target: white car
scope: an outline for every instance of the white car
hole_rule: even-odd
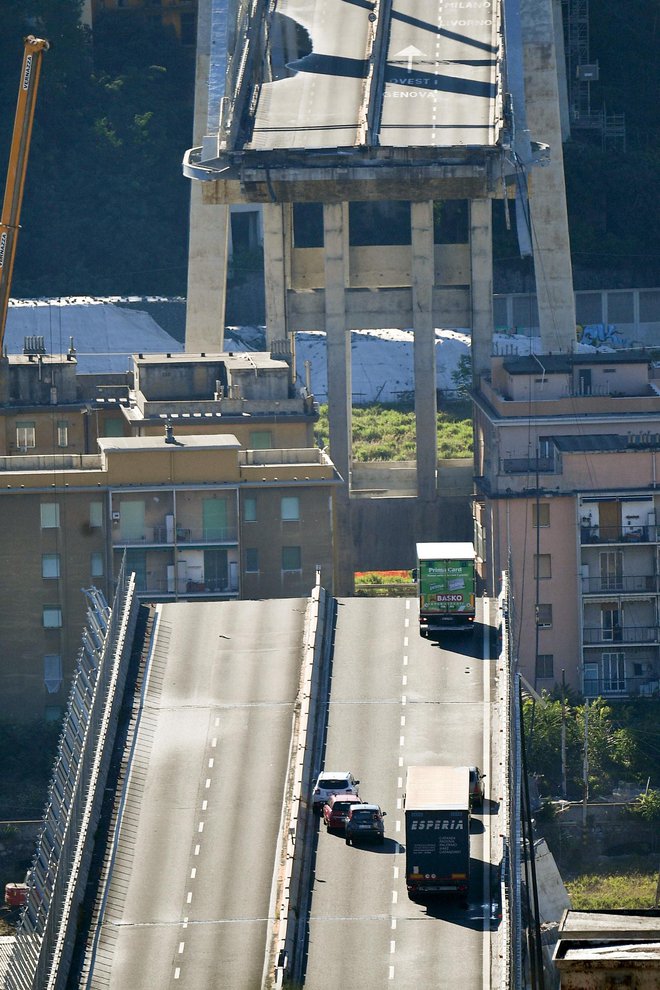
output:
[[[320,813],[325,803],[332,795],[343,794],[358,795],[359,780],[355,779],[352,773],[348,771],[325,771],[320,773],[313,788],[312,805],[314,813]]]

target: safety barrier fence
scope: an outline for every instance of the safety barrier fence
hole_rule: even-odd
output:
[[[84,893],[92,851],[91,839],[97,825],[109,766],[138,609],[133,574],[127,574],[123,563],[111,609],[99,589],[87,589],[87,620],[71,688],[36,851],[27,882],[27,901],[22,911],[4,985],[7,990],[63,990],[71,962],[78,912]]]

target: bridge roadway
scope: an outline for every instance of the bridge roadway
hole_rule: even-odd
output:
[[[272,894],[294,702],[297,691],[306,600],[270,602],[172,603],[160,607],[125,784],[112,861],[96,907],[101,923],[90,933],[83,976],[75,986],[98,990],[173,988],[252,990],[262,986],[274,908]],[[339,980],[343,988],[448,986],[443,974],[459,972],[463,990],[490,987],[491,858],[498,804],[489,801],[473,824],[473,870],[468,911],[449,901],[428,907],[410,902],[405,892],[402,801],[406,765],[417,763],[478,763],[489,773],[487,791],[495,796],[499,786],[490,769],[490,706],[492,663],[481,659],[481,636],[453,639],[442,646],[419,638],[415,600],[351,599],[339,601],[327,725],[325,767],[351,768],[361,780],[360,794],[386,808],[386,842],[382,848],[353,848],[322,830],[315,848],[306,850],[314,865],[304,985],[313,990]]]
[[[320,829],[311,906],[305,988],[319,990],[335,983],[345,989],[396,987],[400,990],[455,986],[465,990],[487,990],[491,982],[491,910],[491,894],[498,884],[491,858],[498,859],[498,826],[498,783],[499,757],[490,758],[490,712],[495,663],[483,659],[481,627],[476,634],[445,634],[442,644],[419,637],[416,601],[409,599],[339,600],[325,760],[326,768],[350,768],[360,780],[360,796],[385,808],[386,841],[383,847],[348,847],[341,837]],[[471,884],[468,911],[450,898],[426,905],[409,901],[405,884],[405,830],[402,803],[408,764],[478,764],[486,773],[486,795],[494,795],[473,818],[471,833]]]
[[[256,82],[252,128],[243,147],[259,151],[352,148],[368,145],[395,148],[424,147],[493,147],[497,142],[502,121],[502,89],[501,0],[439,0],[430,6],[411,0],[279,0],[268,35],[266,59],[271,71]]]
[[[135,737],[112,867],[101,899],[101,925],[90,935],[84,976],[79,985],[94,990],[163,990],[167,987],[246,990],[261,986],[272,906],[270,902],[290,744],[293,707],[298,690],[302,636],[306,599],[281,602],[173,603],[160,606],[154,644],[145,681],[143,707]]]

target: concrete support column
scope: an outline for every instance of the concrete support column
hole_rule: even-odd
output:
[[[523,47],[527,122],[531,138],[550,144],[551,162],[547,167],[534,169],[530,185],[530,209],[542,353],[573,353],[576,342],[576,324],[563,163],[560,99],[553,13],[553,0],[520,0]]]
[[[493,274],[492,251],[492,204],[489,198],[470,200],[470,258],[471,266],[472,368],[475,381],[479,375],[489,373],[492,348],[493,320]]]
[[[411,203],[411,223],[412,239],[411,256],[415,394],[417,479],[418,497],[432,499],[436,496],[437,440],[437,407],[435,351],[435,331],[433,315],[433,289],[435,277],[434,247],[433,201]]]
[[[330,425],[330,456],[345,481],[350,486],[352,427],[352,397],[350,332],[346,328],[345,293],[347,259],[345,254],[344,223],[344,212],[342,204],[324,204],[324,222],[325,320],[327,347],[328,412]]]
[[[350,494],[350,477],[352,458],[352,389],[350,332],[346,326],[346,302],[345,291],[348,279],[347,205],[332,203],[323,206],[324,225],[325,319],[327,354],[328,414],[330,429],[330,455],[345,484],[335,495],[335,553],[337,582],[335,595],[352,595],[354,588],[354,573]]]
[[[286,311],[287,270],[286,257],[286,224],[288,220],[288,212],[284,203],[268,203],[263,205],[264,259],[266,329],[266,345],[269,350],[273,341],[286,339],[287,334]]]
[[[224,349],[224,339],[228,253],[229,205],[203,203],[202,182],[191,181],[191,191],[185,343],[185,350],[190,353],[217,353]],[[202,143],[207,123],[208,87],[210,52],[211,6],[208,0],[201,0],[198,9],[198,34],[197,38],[193,140],[195,146]]]

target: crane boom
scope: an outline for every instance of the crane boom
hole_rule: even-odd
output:
[[[33,120],[43,52],[49,49],[49,42],[30,35],[24,39],[24,52],[3,205],[0,220],[0,357],[3,352],[4,340],[10,291],[14,264],[21,209],[32,130]]]

